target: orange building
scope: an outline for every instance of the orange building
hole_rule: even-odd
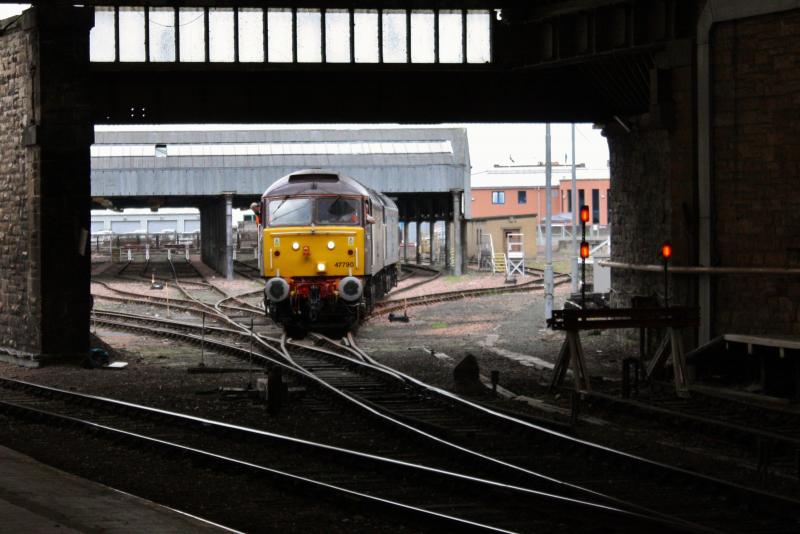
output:
[[[471,217],[475,218],[534,214],[538,216],[543,224],[546,210],[545,177],[545,165],[525,166],[503,166],[497,165],[492,169],[476,173],[471,176]],[[607,225],[609,220],[609,195],[610,181],[608,168],[587,169],[584,164],[578,164],[576,168],[579,205],[589,205],[592,224]],[[553,215],[572,212],[572,197],[571,166],[553,163],[551,189]]]

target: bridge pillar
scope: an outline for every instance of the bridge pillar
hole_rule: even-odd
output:
[[[83,355],[89,348],[90,278],[89,236],[90,164],[89,146],[93,138],[89,93],[89,33],[93,20],[93,10],[64,6],[41,5],[26,11],[15,21],[5,21],[0,36],[0,146],[0,295],[0,359],[36,366],[44,357]]]
[[[452,243],[452,239],[451,237],[452,233],[451,222],[447,220],[445,215],[444,225],[445,249],[445,257],[444,262],[445,270],[450,271],[452,266],[451,267],[450,252]]]
[[[695,172],[693,89],[691,56],[673,58],[674,64],[651,72],[653,83],[651,110],[649,114],[625,119],[622,123],[607,124],[603,134],[608,138],[610,161],[611,252],[613,261],[632,264],[659,264],[661,260],[659,253],[661,243],[668,240],[673,244],[672,264],[677,265],[697,265],[696,221],[697,205]],[[612,269],[612,300],[613,306],[630,306],[633,296],[657,296],[661,302],[665,302],[663,276],[659,273]],[[672,277],[669,300],[672,305],[696,305],[696,281],[691,277]]]
[[[415,220],[416,225],[415,230],[416,230],[415,245],[416,258],[415,261],[418,266],[421,262],[421,248],[420,244],[421,236],[421,220],[418,212],[416,222]]]
[[[233,279],[233,247],[232,216],[232,204],[233,194],[226,192],[220,197],[200,207],[201,229],[201,257],[203,262],[217,271],[228,280]]]
[[[462,242],[467,243],[464,234],[465,230],[465,225],[461,216],[461,200],[460,202],[461,193],[460,189],[452,191],[453,213],[454,239],[455,259],[453,269],[453,275],[460,276],[465,269],[464,261],[465,255],[462,250]]]
[[[408,250],[409,226],[409,221],[407,218],[403,223],[403,262],[408,264]]]

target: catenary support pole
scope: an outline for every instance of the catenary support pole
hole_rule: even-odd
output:
[[[579,288],[578,250],[577,231],[579,220],[579,210],[577,204],[578,200],[577,185],[575,137],[575,124],[573,123],[571,129],[571,147],[572,151],[571,156],[571,192],[570,190],[571,199],[572,231],[572,249],[571,272],[571,289],[572,293],[577,293]]]
[[[545,288],[545,319],[549,319],[552,317],[553,303],[553,281],[552,258],[552,200],[551,189],[552,173],[551,150],[551,128],[550,123],[546,123],[545,155],[546,159],[545,165],[546,177],[545,193],[546,197],[546,237],[545,242],[546,262],[544,276]]]

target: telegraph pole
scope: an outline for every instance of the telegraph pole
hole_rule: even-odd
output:
[[[546,262],[544,274],[545,310],[545,319],[551,319],[553,307],[553,281],[552,258],[552,203],[551,188],[552,174],[551,151],[551,141],[550,122],[546,123],[546,141],[545,145],[546,153],[546,160],[545,164],[546,180],[545,190],[546,198]]]
[[[578,245],[577,238],[578,216],[578,208],[577,204],[578,200],[577,186],[576,167],[575,132],[575,125],[573,122],[571,130],[572,135],[571,138],[572,142],[571,146],[572,150],[571,183],[571,215],[573,220],[572,233],[572,249],[571,272],[571,289],[573,294],[577,293],[579,288],[578,265]]]

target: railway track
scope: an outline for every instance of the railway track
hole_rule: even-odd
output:
[[[512,486],[455,472],[327,445],[255,429],[115,400],[56,389],[14,380],[0,379],[0,409],[6,414],[80,429],[138,446],[154,447],[170,455],[170,462],[180,458],[203,461],[206,466],[259,478],[262,484],[273,485],[277,482],[289,482],[295,487],[340,500],[356,500],[374,510],[437,525],[445,529],[502,532],[537,532],[562,528],[586,531],[622,532],[632,528],[658,532],[680,532],[681,526],[609,507]]]
[[[459,458],[457,465],[466,462],[474,476],[492,476],[504,484],[517,484],[530,489],[627,510],[636,515],[653,516],[652,512],[630,503],[609,497],[594,491],[587,491],[558,479],[533,472],[470,450],[452,441],[456,432],[471,438],[484,431],[481,424],[454,419],[448,414],[450,407],[432,406],[429,400],[414,399],[412,407],[404,411],[394,404],[397,400],[407,396],[407,391],[399,397],[387,393],[386,388],[394,390],[406,387],[392,372],[378,371],[378,374],[392,377],[388,384],[326,364],[325,359],[341,360],[341,355],[320,349],[311,349],[290,343],[288,350],[284,343],[280,354],[275,347],[276,340],[260,337],[261,348],[273,354],[256,354],[256,362],[265,365],[282,367],[295,377],[319,385],[352,409],[354,404],[367,411],[392,431],[397,431],[397,426],[417,439],[422,437],[425,449],[435,449],[438,457],[452,457],[455,452]],[[212,337],[210,332],[201,338],[198,325],[183,324],[179,325],[156,318],[134,319],[135,324],[116,315],[111,319],[99,318],[102,325],[180,339],[198,344],[204,342],[208,347],[243,358],[254,357],[242,345],[231,340]],[[675,520],[670,516],[655,514],[656,519],[672,524]],[[236,336],[236,330],[222,329],[222,337]],[[682,529],[697,530],[695,525],[679,521]],[[322,354],[325,358],[308,358],[308,352]],[[374,391],[380,398],[365,395],[365,391]],[[418,411],[428,412],[428,417],[419,417]],[[450,417],[449,425],[442,424]],[[471,419],[475,414],[466,416]]]
[[[670,486],[683,497],[686,486],[703,488],[711,495],[710,502],[693,502],[684,509],[678,503],[685,500],[673,495],[664,501],[672,506],[666,511],[655,511],[658,517],[670,520],[681,511],[696,519],[710,516],[723,523],[709,526],[724,532],[749,532],[768,527],[773,532],[791,532],[797,525],[795,516],[786,516],[786,507],[795,510],[796,503],[673,469],[581,442],[570,441],[558,444],[554,433],[545,429],[527,428],[537,434],[533,439],[522,439],[519,422],[500,417],[509,426],[497,429],[496,422],[487,425],[485,421],[478,421],[474,412],[461,413],[451,405],[453,396],[431,402],[431,391],[408,391],[406,379],[393,371],[377,372],[377,375],[391,376],[387,385],[376,379],[374,369],[366,376],[348,370],[356,363],[355,348],[345,367],[332,365],[331,361],[342,360],[341,355],[290,343],[290,359],[307,373],[322,381],[329,387],[366,402],[377,412],[393,415],[406,428],[432,436],[440,447],[450,447],[443,442],[454,440],[458,454],[465,454],[470,464],[487,462],[480,452],[476,455],[465,451],[483,441],[488,452],[511,460],[482,466],[485,472],[511,470],[502,477],[504,483],[514,483],[575,498],[616,503],[628,503],[624,498],[607,496],[600,491],[608,484],[623,487],[634,493],[626,495],[635,503],[642,487],[641,477],[660,481],[647,483],[655,493],[663,498]],[[765,516],[752,519],[749,525],[740,520],[738,509],[742,502]],[[218,348],[241,356],[247,353],[242,347],[206,338],[205,342]],[[543,471],[534,471],[534,465],[518,467],[520,460],[536,459]],[[636,503],[632,509],[639,513],[654,513],[646,506]],[[599,456],[610,455],[616,462],[600,457],[600,474],[595,466]],[[269,359],[270,364],[285,365],[275,355]],[[190,341],[199,342],[197,333],[183,336]],[[564,483],[565,480],[588,480],[589,484]],[[161,330],[158,334],[176,337],[174,333]],[[734,518],[728,509],[732,506],[737,510]],[[579,466],[594,457],[592,465]],[[572,468],[564,472],[564,464]]]
[[[412,297],[387,300],[378,303],[365,320],[396,311],[403,310],[409,307],[418,306],[473,297],[522,292],[544,288],[543,277],[515,285],[459,290]],[[560,285],[569,281],[569,274],[556,274],[554,278],[554,285]],[[390,297],[398,293],[392,292]]]
[[[328,342],[328,349],[291,342],[276,343],[274,339],[258,336],[260,346],[272,355],[274,364],[287,366],[304,378],[313,381],[339,398],[357,405],[385,423],[389,422],[427,439],[474,464],[501,474],[501,482],[610,506],[672,522],[679,522],[686,528],[704,528],[724,532],[795,532],[800,525],[800,503],[653,462],[589,443],[482,408],[383,367],[355,347]],[[746,518],[741,518],[741,506],[749,510]],[[697,490],[687,496],[687,487]]]
[[[495,465],[497,470],[508,470],[511,477],[520,477],[540,489],[556,489],[570,496],[599,499],[609,503],[633,503],[634,510],[673,520],[677,518],[723,532],[794,532],[800,524],[800,503],[636,457],[579,440],[557,432],[521,421],[461,400],[451,394],[429,387],[387,368],[380,369],[387,378],[380,380],[381,372],[363,374],[353,370],[353,365],[365,368],[366,364],[358,364],[355,349],[346,365],[336,362],[337,356],[327,355],[313,347],[304,346],[290,356],[299,365],[322,380],[330,380],[329,384],[364,402],[371,408],[419,431],[447,441],[456,453]],[[686,488],[702,488],[701,494],[687,495]],[[741,517],[741,506],[747,507],[752,514],[746,519]],[[400,388],[393,382],[402,379],[407,387]]]
[[[800,412],[776,409],[704,393],[694,389],[689,398],[678,398],[667,388],[655,386],[648,393],[631,399],[625,399],[598,392],[588,392],[585,397],[590,407],[608,410],[606,417],[629,416],[696,433],[701,433],[716,440],[722,440],[739,447],[744,455],[752,460],[752,467],[766,475],[771,471],[800,481]]]

